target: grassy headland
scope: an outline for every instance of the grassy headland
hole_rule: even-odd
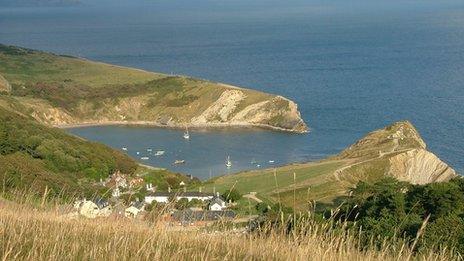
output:
[[[237,125],[259,126],[294,132],[306,132],[307,127],[301,118],[296,105],[291,101],[282,97],[265,93],[218,83],[181,76],[166,75],[90,61],[74,57],[59,55],[11,46],[0,45],[0,72],[11,87],[8,95],[28,109],[22,113],[28,113],[40,122],[53,125],[118,123],[125,124],[150,124],[160,126],[183,127],[207,127]]]
[[[300,210],[306,210],[312,206],[315,201],[325,204],[331,204],[338,198],[347,194],[359,181],[374,182],[386,177],[394,177],[400,180],[418,184],[423,184],[448,180],[456,176],[456,172],[431,153],[425,150],[426,146],[419,134],[410,122],[405,121],[396,123],[379,130],[370,133],[337,155],[318,162],[299,164],[295,164],[277,168],[249,171],[241,173],[213,178],[203,184],[205,191],[211,191],[216,190],[221,192],[231,188],[235,188],[245,194],[256,191],[258,199],[278,203]]]

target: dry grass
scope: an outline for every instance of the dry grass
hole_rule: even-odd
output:
[[[410,248],[396,244],[385,242],[380,250],[360,250],[355,237],[346,232],[331,229],[329,225],[322,225],[309,221],[290,234],[280,229],[272,229],[265,233],[236,233],[232,231],[225,231],[217,233],[210,233],[203,230],[194,231],[176,230],[159,222],[152,223],[125,219],[70,219],[65,217],[59,207],[39,200],[34,203],[14,203],[0,199],[0,254],[4,260],[394,260],[406,260],[410,259],[425,260],[444,260],[457,259],[451,252],[442,251],[438,253],[430,252],[411,256]]]

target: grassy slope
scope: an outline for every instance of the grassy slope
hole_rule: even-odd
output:
[[[328,161],[326,162],[296,164],[278,168],[244,172],[239,174],[223,176],[215,178],[203,184],[204,191],[211,191],[214,189],[221,192],[233,187],[237,189],[242,193],[257,192],[257,197],[266,201],[281,202],[289,206],[293,206],[293,191],[295,190],[297,196],[295,202],[298,208],[305,206],[308,201],[325,199],[330,200],[334,197],[343,193],[345,187],[340,183],[336,185],[331,175],[334,171],[346,163],[343,161]]]
[[[290,233],[286,230],[277,228],[265,233],[238,233],[231,231],[223,231],[220,226],[213,229],[221,232],[209,233],[202,229],[188,231],[189,227],[176,232],[177,227],[167,226],[162,223],[152,223],[129,219],[75,219],[67,218],[63,211],[47,204],[40,206],[27,203],[17,204],[5,201],[0,198],[0,230],[2,234],[2,244],[0,244],[0,257],[4,260],[165,260],[410,260],[411,248],[392,241],[385,242],[379,249],[369,246],[357,246],[357,239],[351,234],[309,221],[304,224],[294,233]],[[450,260],[458,257],[445,251],[425,251],[412,257],[418,260]]]
[[[217,100],[224,91],[237,88],[222,84],[180,76],[171,76],[134,69],[105,64],[67,56],[60,56],[48,53],[15,47],[0,45],[0,72],[10,83],[12,87],[12,95],[23,104],[37,112],[34,116],[43,122],[53,124],[70,124],[84,122],[115,121],[153,121],[162,122],[170,119],[175,123],[182,124],[190,121],[193,117],[197,116]],[[275,96],[247,89],[240,89],[247,96],[239,103],[237,112],[249,105],[269,100]],[[285,118],[281,119],[277,116],[263,123],[287,128],[293,124]],[[42,114],[50,114],[48,107],[58,108],[61,118],[56,115],[46,117]],[[288,102],[282,100],[279,108],[287,110]]]
[[[142,177],[161,189],[178,184],[181,180],[189,184],[189,180],[186,176],[161,169],[151,169],[138,166],[136,162],[128,156],[99,143],[90,142],[68,134],[62,130],[45,126],[26,116],[4,109],[0,102],[0,172],[1,190],[6,191],[14,189],[27,189],[41,194],[47,186],[54,193],[62,192],[69,194],[85,194],[90,195],[102,189],[93,184],[101,178],[105,178],[117,170],[129,175]]]
[[[393,155],[412,148],[425,147],[424,143],[415,129],[409,122],[399,122],[383,129],[370,133],[365,137],[337,155],[316,163],[297,164],[276,168],[274,178],[274,169],[259,170],[218,177],[206,182],[204,186],[207,191],[215,189],[221,192],[233,187],[237,188],[241,193],[257,192],[258,198],[275,202],[281,202],[286,205],[301,210],[308,209],[312,201],[330,204],[338,197],[342,196],[360,180],[374,181],[386,175],[389,169],[388,160]],[[403,134],[396,142],[392,138],[400,129]],[[383,153],[379,158],[379,151]]]
[[[116,170],[120,170],[128,174],[133,174],[137,168],[137,164],[127,156],[101,144],[89,142],[70,135],[61,130],[44,126],[29,118],[4,109],[0,105],[0,179],[2,183],[2,190],[7,190],[15,188],[26,188],[41,192],[47,186],[56,193],[63,189],[70,193],[91,192],[93,187],[91,183],[101,177],[104,178]]]

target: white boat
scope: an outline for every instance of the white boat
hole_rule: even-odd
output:
[[[147,149],[147,152],[152,152],[152,149],[148,148],[150,149]]]
[[[141,157],[141,160],[148,160],[150,158],[148,157]]]
[[[273,164],[275,161],[273,160],[269,160],[269,163]]]
[[[187,140],[191,139],[190,138],[189,132],[187,126],[186,129],[183,135],[183,138]]]
[[[127,151],[128,149],[125,147],[122,148],[123,151]]]
[[[141,153],[137,151],[136,154],[139,155]]]
[[[155,156],[160,156],[164,155],[165,151],[161,150],[157,151],[156,150]]]
[[[175,160],[173,164],[177,165],[178,164],[184,164],[185,162],[185,160]]]
[[[226,167],[229,168],[232,166],[232,162],[230,160],[230,156],[228,156],[227,159],[226,163]]]

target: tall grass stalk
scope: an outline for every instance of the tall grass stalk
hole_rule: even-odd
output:
[[[59,204],[52,200],[48,200],[43,203],[25,195],[19,195],[24,199],[19,203],[0,198],[0,254],[2,260],[377,260],[407,260],[411,259],[426,260],[446,260],[459,258],[456,254],[448,250],[415,253],[406,244],[400,248],[386,241],[380,249],[367,246],[360,246],[355,236],[347,229],[334,229],[331,223],[319,223],[307,217],[301,217],[295,224],[292,233],[288,233],[288,227],[267,223],[260,232],[238,233],[231,230],[223,230],[219,232],[203,229],[181,229],[169,225],[160,218],[152,220],[153,222],[121,218],[100,218],[96,219],[70,218]]]

